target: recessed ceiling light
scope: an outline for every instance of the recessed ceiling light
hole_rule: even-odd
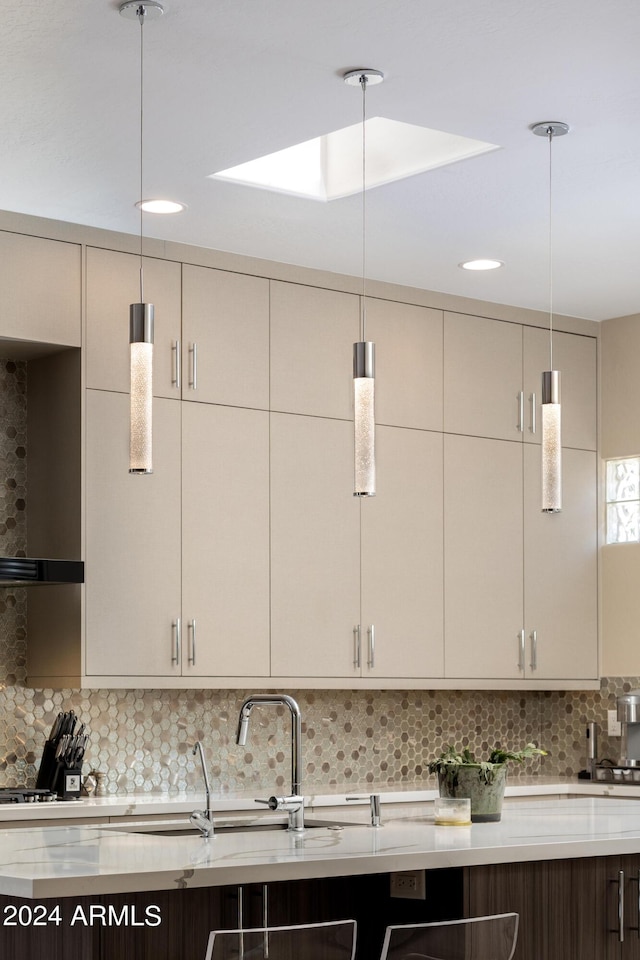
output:
[[[183,212],[186,208],[186,204],[170,200],[156,199],[149,199],[136,202],[135,206],[147,213],[164,214],[169,214]]]
[[[459,267],[466,270],[479,271],[493,270],[503,266],[505,262],[494,259],[477,259],[463,262],[459,264]]]
[[[360,123],[209,175],[213,178],[322,201],[337,199],[362,192],[362,180],[362,123]],[[381,117],[366,120],[367,188],[392,182],[461,160],[499,149],[497,145]]]

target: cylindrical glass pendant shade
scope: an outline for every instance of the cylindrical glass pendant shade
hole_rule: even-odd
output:
[[[135,474],[149,474],[153,473],[152,462],[152,392],[154,304],[137,303],[130,305],[130,459],[129,472]]]
[[[542,486],[542,513],[559,513],[562,508],[562,464],[561,431],[560,376],[559,371],[545,371],[542,375],[542,438],[541,442]]]
[[[361,497],[375,496],[376,490],[375,441],[375,343],[368,341],[362,341],[353,344],[354,408],[354,455],[355,465],[354,496]]]

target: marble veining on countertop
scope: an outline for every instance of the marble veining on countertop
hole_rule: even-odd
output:
[[[280,830],[220,834],[208,842],[199,836],[169,837],[127,832],[119,825],[33,827],[0,831],[0,893],[33,898],[166,889],[385,872],[409,869],[431,869],[489,863],[558,859],[640,852],[640,804],[613,798],[578,798],[526,800],[505,805],[502,822],[458,827],[434,826],[431,810],[424,806],[411,815],[389,820],[378,830],[368,825],[366,810],[360,809],[359,823],[339,830],[321,826],[299,835]]]

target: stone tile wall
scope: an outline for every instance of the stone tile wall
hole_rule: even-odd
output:
[[[106,771],[109,792],[200,790],[200,777],[189,748],[196,738],[204,743],[216,789],[268,793],[289,786],[288,717],[282,710],[255,708],[247,747],[235,746],[235,730],[240,703],[249,691],[69,690],[34,690],[26,688],[26,589],[0,590],[0,786],[33,785],[47,732],[59,710],[73,709],[92,731],[86,766]],[[297,698],[303,714],[303,749],[305,789],[308,793],[331,784],[353,784],[355,789],[368,782],[428,781],[427,764],[443,745],[451,742],[483,752],[498,744],[517,748],[532,740],[549,749],[549,756],[511,769],[511,779],[540,770],[549,775],[572,776],[585,765],[584,727],[592,719],[606,730],[606,710],[615,707],[616,694],[640,685],[640,678],[606,678],[599,692],[381,691],[286,691]],[[26,364],[0,360],[0,545],[6,554],[18,554],[26,543]],[[617,743],[601,739],[600,756],[617,757]]]

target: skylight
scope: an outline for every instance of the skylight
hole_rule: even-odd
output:
[[[360,192],[362,188],[362,124],[359,123],[210,175],[213,178],[322,201],[334,200]],[[414,125],[379,117],[366,120],[366,170],[367,188],[378,186],[498,149],[497,145]]]

